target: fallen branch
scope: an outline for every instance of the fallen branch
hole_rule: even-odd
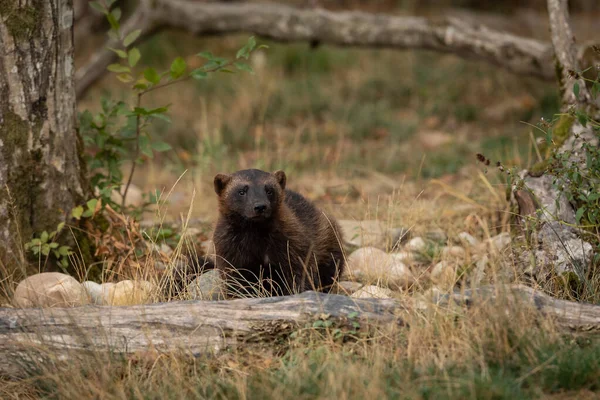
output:
[[[552,44],[498,31],[453,17],[434,19],[406,16],[395,16],[349,11],[343,12],[326,10],[317,8],[301,9],[279,4],[226,3],[218,2],[203,3],[186,0],[156,0],[152,2],[142,2],[134,15],[144,14],[148,19],[143,22],[156,29],[167,28],[182,29],[197,35],[220,35],[236,33],[252,33],[262,37],[284,42],[307,41],[342,46],[403,49],[424,49],[453,54],[470,59],[487,61],[515,73],[551,80],[555,78]],[[102,56],[93,58],[90,63],[77,73],[77,93],[80,97],[94,81],[100,77],[97,71],[103,72],[116,56],[103,48]],[[143,28],[140,23],[132,29]]]
[[[57,359],[92,351],[109,352],[123,355],[146,351],[173,352],[178,351],[193,355],[209,353],[249,343],[270,343],[317,319],[324,318],[342,326],[356,320],[361,326],[406,324],[410,313],[431,307],[434,303],[411,300],[395,300],[355,299],[344,296],[308,292],[294,296],[247,299],[213,302],[192,301],[163,303],[140,306],[118,307],[85,307],[66,309],[0,309],[0,375],[17,375],[25,360],[31,360],[32,348]],[[523,286],[516,286],[503,291],[503,287],[490,287],[438,297],[436,307],[445,307],[451,302],[470,306],[496,300],[501,308],[509,303],[500,303],[499,298],[513,298],[537,308],[541,313],[554,319],[559,326],[570,332],[600,331],[600,306],[557,300]]]

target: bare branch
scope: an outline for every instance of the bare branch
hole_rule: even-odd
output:
[[[335,12],[317,8],[301,9],[279,4],[226,3],[218,2],[197,2],[186,0],[156,0],[149,4],[139,6],[148,9],[136,11],[135,15],[145,14],[144,26],[179,28],[198,35],[219,35],[244,32],[283,42],[305,41],[344,46],[371,47],[401,49],[423,49],[455,54],[464,58],[486,61],[518,74],[528,75],[550,80],[555,78],[551,44],[498,31],[450,17],[437,20],[419,17],[395,16],[357,12]],[[114,58],[110,52],[102,50],[91,60],[89,65],[77,72],[77,92],[80,96],[90,84],[97,79]],[[141,21],[127,21],[127,25],[135,29],[143,27]]]
[[[104,75],[108,66],[115,61],[117,57],[115,53],[107,49],[109,47],[119,47],[119,43],[109,40],[89,58],[91,59],[85,65],[78,69],[75,74],[76,88],[76,95],[79,99],[85,93],[90,86]],[[149,17],[147,7],[139,6],[135,11],[127,20],[121,28],[124,36],[131,32],[138,29],[142,30],[139,41],[149,36],[154,32],[155,27]]]
[[[569,19],[568,0],[548,0],[547,4],[549,16],[552,42],[557,66],[556,70],[558,75],[562,97],[563,108],[567,108],[572,105],[584,105],[589,103],[591,98],[588,92],[583,78],[577,76],[580,70],[577,55],[577,48],[575,44],[575,38],[570,25]],[[573,89],[576,82],[579,86],[579,95],[576,99]]]

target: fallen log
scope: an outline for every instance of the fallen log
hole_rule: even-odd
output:
[[[405,300],[387,299],[356,299],[341,295],[307,292],[292,296],[209,302],[205,301],[185,301],[121,307],[89,306],[74,308],[20,309],[0,308],[0,376],[19,376],[27,366],[49,355],[53,359],[67,359],[75,354],[101,352],[119,355],[129,355],[146,351],[167,352],[181,352],[194,356],[213,353],[247,344],[272,343],[309,323],[322,319],[332,321],[338,326],[357,322],[362,326],[393,326],[406,325],[411,313],[437,307],[443,310],[452,304],[469,307],[495,301],[508,307],[502,300],[510,298],[531,306],[556,321],[557,325],[569,332],[600,332],[600,306],[559,300],[523,286],[487,287],[437,297],[433,302],[409,298]]]
[[[486,61],[515,73],[549,80],[555,77],[552,46],[548,43],[499,31],[455,17],[434,18],[366,13],[354,11],[331,11],[319,8],[303,9],[277,3],[248,3],[198,2],[186,0],[142,0],[134,13],[126,22],[125,33],[139,28],[143,32],[137,44],[152,33],[165,28],[180,29],[198,36],[249,33],[280,42],[318,42],[331,45],[369,48],[420,49],[452,54],[469,59]],[[104,74],[108,65],[116,60],[116,54],[107,49],[112,43],[107,43],[88,62],[76,72],[76,97],[81,97],[92,84]]]

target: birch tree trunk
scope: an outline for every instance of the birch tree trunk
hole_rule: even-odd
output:
[[[10,270],[24,262],[23,243],[28,241],[34,234],[54,230],[73,206],[83,200],[86,187],[83,163],[80,157],[82,144],[76,130],[73,49],[73,0],[9,0],[0,2],[0,130],[0,264]]]

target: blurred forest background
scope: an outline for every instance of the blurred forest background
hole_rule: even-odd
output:
[[[144,192],[156,190],[169,192],[180,175],[187,171],[170,195],[169,218],[175,218],[189,209],[192,190],[198,191],[192,212],[194,217],[211,220],[216,216],[216,200],[212,192],[213,174],[253,167],[271,170],[282,168],[288,172],[290,184],[339,215],[360,219],[378,211],[364,204],[378,204],[386,196],[394,197],[396,203],[411,204],[412,212],[403,211],[403,225],[436,220],[440,211],[434,204],[413,201],[439,201],[441,187],[426,185],[432,178],[475,200],[480,189],[475,154],[481,153],[506,165],[528,166],[537,161],[534,146],[536,131],[530,127],[542,118],[550,119],[559,109],[559,96],[556,81],[516,75],[496,66],[429,51],[345,48],[305,43],[280,43],[258,39],[270,48],[255,52],[250,60],[256,74],[219,74],[210,79],[176,86],[148,95],[148,106],[170,104],[171,123],[154,124],[151,134],[171,144],[173,151],[163,153],[137,171],[133,183]],[[333,10],[352,10],[403,15],[452,16],[499,30],[550,42],[545,0],[365,1],[325,0],[284,2],[301,7],[322,7]],[[139,64],[167,68],[174,57],[183,56],[191,68],[202,61],[194,54],[207,50],[221,56],[230,56],[248,39],[246,34],[199,38],[181,30],[165,30],[154,35],[140,45],[143,56]],[[76,66],[80,68],[103,43],[108,25],[102,15],[87,7],[86,1],[76,1]],[[118,100],[130,95],[129,88],[107,73],[78,100],[78,110],[99,110],[102,97]],[[597,34],[600,5],[594,0],[570,1],[575,36],[582,43]],[[135,8],[135,2],[120,2],[124,18]],[[491,181],[502,183],[491,170]]]

